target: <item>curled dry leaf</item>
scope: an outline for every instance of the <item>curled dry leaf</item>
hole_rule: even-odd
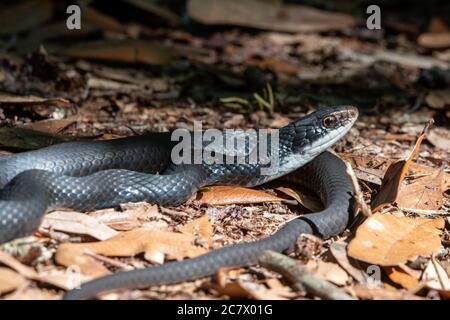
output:
[[[247,188],[240,187],[220,186],[214,186],[210,187],[208,191],[201,192],[197,195],[197,199],[202,203],[212,205],[220,205],[243,204],[251,204],[269,202],[277,202],[284,201],[284,199],[278,197],[258,190]]]
[[[160,258],[162,254],[172,258],[180,260],[185,257],[191,257],[199,255],[207,251],[203,248],[195,245],[195,236],[188,234],[177,233],[166,231],[154,230],[142,228],[124,232],[104,241],[78,244],[72,243],[61,244],[55,254],[55,258],[58,263],[65,266],[78,265],[83,274],[99,276],[110,272],[96,259],[83,253],[88,250],[97,254],[120,257],[129,257],[144,252],[146,260],[156,259],[152,262],[161,262]]]
[[[413,259],[420,255],[427,256],[439,250],[441,242],[440,237],[445,223],[443,218],[431,219],[400,217],[389,215],[375,214],[370,217],[361,225],[357,229],[355,238],[348,244],[348,254],[352,257],[370,263],[385,266],[391,266],[400,264]]]
[[[105,240],[118,234],[118,232],[99,222],[94,218],[82,213],[71,211],[56,211],[46,215],[42,224],[42,227],[70,233],[89,235],[96,239]]]
[[[395,162],[390,165],[387,170],[383,178],[382,183],[380,190],[372,201],[371,206],[372,211],[375,212],[379,210],[386,205],[394,203],[398,197],[399,191],[402,183],[407,173],[411,163],[415,156],[418,154],[420,146],[426,135],[427,131],[431,124],[430,121],[425,127],[422,133],[418,138],[413,148],[408,156],[404,159]]]

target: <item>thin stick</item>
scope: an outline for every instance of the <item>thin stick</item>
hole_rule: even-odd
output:
[[[363,195],[361,190],[356,176],[350,163],[346,162],[345,162],[347,169],[347,173],[351,180],[353,187],[354,191],[355,207],[356,210],[359,209],[364,216],[368,217],[372,215],[372,213],[370,207],[365,203]]]
[[[310,272],[305,266],[299,265],[297,261],[277,252],[271,251],[265,251],[258,260],[260,264],[265,267],[281,274],[294,284],[293,287],[297,290],[304,288],[307,292],[323,299],[336,300],[354,300],[353,298],[338,287],[319,277]]]

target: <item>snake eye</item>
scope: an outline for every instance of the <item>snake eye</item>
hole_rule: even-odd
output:
[[[327,116],[322,119],[322,123],[325,128],[334,128],[336,126],[337,122],[337,117],[334,115],[331,115]]]

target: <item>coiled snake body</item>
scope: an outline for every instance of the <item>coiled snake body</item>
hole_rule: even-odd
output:
[[[345,166],[339,158],[325,150],[342,137],[350,128],[356,120],[358,112],[354,106],[340,106],[321,109],[293,122],[279,130],[278,149],[275,153],[279,164],[272,174],[261,174],[262,163],[208,164],[204,162],[197,164],[174,164],[171,160],[172,151],[176,142],[172,141],[170,133],[158,133],[109,141],[79,142],[65,143],[38,150],[0,158],[0,184],[4,187],[0,191],[0,243],[30,234],[37,229],[45,212],[52,208],[63,207],[81,210],[88,210],[115,206],[121,203],[143,201],[164,205],[175,205],[184,202],[200,187],[213,184],[226,184],[248,186],[255,186],[282,176],[292,181],[300,182],[319,194],[325,206],[325,210],[291,220],[272,236],[258,241],[224,247],[192,259],[168,263],[150,268],[117,273],[88,282],[66,294],[65,299],[83,299],[90,298],[103,291],[124,288],[147,287],[153,285],[174,283],[213,274],[219,267],[234,266],[245,266],[257,263],[258,257],[266,250],[284,251],[292,247],[299,235],[303,233],[315,233],[323,237],[330,237],[343,231],[350,220],[352,186],[345,172]],[[254,146],[246,139],[245,151],[249,152]]]

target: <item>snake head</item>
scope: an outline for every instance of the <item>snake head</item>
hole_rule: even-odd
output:
[[[313,157],[324,151],[335,143],[347,133],[356,121],[359,113],[357,108],[353,106],[335,106],[322,108],[302,118],[295,121],[288,125],[292,142],[291,146],[293,153]]]

